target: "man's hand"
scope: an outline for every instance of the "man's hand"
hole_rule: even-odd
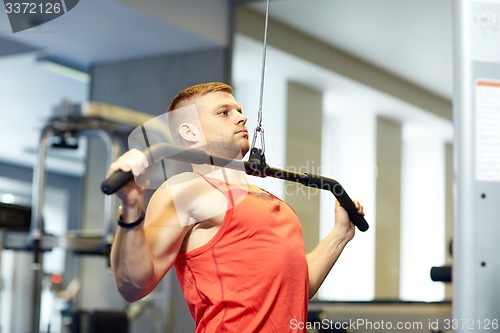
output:
[[[119,170],[126,172],[132,172],[135,178],[142,174],[144,170],[148,167],[148,162],[146,156],[140,151],[136,149],[131,149],[122,155],[109,166],[109,174]],[[115,193],[122,202],[124,216],[128,216],[127,211],[133,210],[140,214],[144,207],[144,195],[145,189],[137,184],[135,181],[130,181]]]
[[[334,230],[339,236],[343,234],[344,241],[349,242],[354,236],[355,232],[355,228],[354,224],[350,220],[347,211],[340,205],[337,200],[335,210],[335,223]],[[361,216],[365,216],[363,206],[356,200],[352,200],[358,212]]]

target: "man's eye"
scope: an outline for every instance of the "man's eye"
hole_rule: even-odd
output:
[[[223,116],[228,115],[228,111],[226,110],[221,111],[218,113],[221,115],[225,115]]]

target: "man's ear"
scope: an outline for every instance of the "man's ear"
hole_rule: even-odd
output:
[[[201,139],[201,134],[198,127],[195,125],[191,123],[183,123],[179,125],[179,134],[183,139],[189,143],[194,144],[198,143]]]

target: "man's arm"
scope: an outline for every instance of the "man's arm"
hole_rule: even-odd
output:
[[[149,203],[144,224],[133,228],[118,228],[113,243],[111,253],[111,265],[118,290],[127,301],[133,302],[149,294],[158,284],[174,263],[185,235],[190,227],[181,227],[183,214],[176,211],[168,185],[156,190]],[[132,222],[141,215],[141,205],[125,205],[122,211],[122,222]]]
[[[132,228],[119,228],[115,234],[111,251],[111,266],[116,284],[119,291],[126,300],[132,302],[145,296],[153,290],[172,266],[180,249],[184,237],[188,230],[189,207],[181,207],[175,208],[169,184],[167,182],[156,191],[149,202],[144,223]],[[121,201],[123,206],[120,219],[124,223],[130,223],[137,220],[144,211],[144,188],[140,187],[134,181],[130,181],[115,193]],[[140,175],[147,166],[147,160],[140,151],[133,149],[128,151],[111,164],[109,171],[110,174],[118,170],[132,173],[136,176]],[[181,198],[184,191],[177,191]],[[190,203],[188,200],[178,200],[182,202]]]
[[[308,264],[309,274],[309,298],[313,297],[336,262],[348,242],[354,237],[355,231],[355,226],[349,219],[348,215],[344,208],[340,206],[337,201],[336,205],[335,218],[335,226],[325,239],[322,240],[315,249],[306,256]],[[363,209],[359,202],[353,201],[360,214],[364,215]]]

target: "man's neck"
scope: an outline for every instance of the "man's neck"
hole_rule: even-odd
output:
[[[247,188],[248,182],[246,174],[243,169],[238,169],[227,167],[221,167],[210,165],[202,164],[204,165],[192,164],[193,171],[207,177],[220,180],[233,186],[242,188]],[[243,164],[241,164],[241,168],[243,168]]]

